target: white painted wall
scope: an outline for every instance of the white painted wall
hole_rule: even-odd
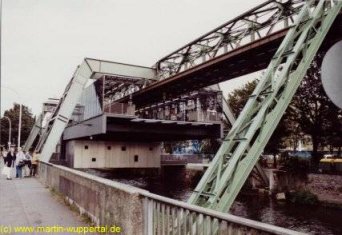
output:
[[[142,143],[112,142],[98,141],[76,140],[72,141],[69,141],[66,147],[67,158],[72,164],[70,165],[76,168],[160,168],[161,143]],[[139,158],[135,161],[135,154]]]

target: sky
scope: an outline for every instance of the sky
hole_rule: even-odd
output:
[[[263,2],[262,0],[251,0],[247,1],[235,0],[134,0],[3,0],[1,33],[2,38],[1,53],[2,57],[1,72],[1,116],[5,110],[12,107],[14,102],[21,103],[29,107],[34,115],[41,113],[42,103],[49,98],[59,98],[77,66],[86,57],[101,59],[150,67],[159,59],[209,31]],[[252,75],[226,82],[222,86],[225,93],[242,86],[246,82],[256,76]]]

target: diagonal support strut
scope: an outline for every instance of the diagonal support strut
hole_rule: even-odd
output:
[[[341,9],[342,1],[329,1],[321,0],[319,1],[308,1],[303,5],[294,25],[289,31],[272,59],[267,69],[241,113],[223,142],[214,159],[191,196],[188,202],[194,204],[224,212],[228,211],[253,168],[258,161],[259,157],[289,104],[300,83],[331,26]]]

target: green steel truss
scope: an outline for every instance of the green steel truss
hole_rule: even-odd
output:
[[[232,128],[225,138],[215,157],[194,191],[189,199],[189,203],[213,209],[218,211],[227,212],[230,208],[236,197],[258,160],[262,152],[290,102],[307,70],[333,22],[340,10],[342,5],[342,1],[329,1],[322,0],[318,1],[306,1],[296,19],[294,24],[290,29],[271,61],[261,79]]]
[[[40,114],[37,119],[31,130],[31,131],[27,139],[23,148],[24,151],[29,151],[34,141],[42,130],[43,129],[42,124],[42,123],[44,116],[43,114]]]

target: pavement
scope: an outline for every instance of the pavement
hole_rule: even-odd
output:
[[[61,199],[59,201],[57,196],[53,196],[49,189],[42,185],[37,178],[32,177],[20,179],[6,180],[5,175],[0,175],[0,231],[2,226],[42,226],[87,226],[87,224],[81,220],[81,217],[66,206]]]

